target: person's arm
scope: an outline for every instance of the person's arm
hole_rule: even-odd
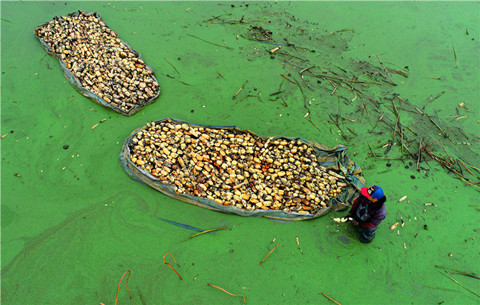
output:
[[[356,201],[355,199],[352,206],[350,210],[345,217],[347,218],[351,218],[353,219],[349,221],[352,225],[357,226],[359,225],[358,221],[356,221],[354,216],[358,207],[360,202],[359,197],[357,197]]]
[[[353,215],[355,214],[360,202],[359,197],[357,197],[354,201],[352,206],[350,210],[347,214],[346,217],[350,217],[354,218]]]

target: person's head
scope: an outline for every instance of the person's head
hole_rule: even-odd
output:
[[[372,202],[376,202],[384,196],[384,192],[383,192],[382,188],[376,185],[373,185],[373,186],[361,188],[361,194],[366,197]]]

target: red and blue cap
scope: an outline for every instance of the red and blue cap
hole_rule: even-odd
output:
[[[361,194],[364,196],[369,198],[380,199],[384,196],[384,192],[383,192],[382,188],[376,185],[373,185],[373,186],[361,188]]]

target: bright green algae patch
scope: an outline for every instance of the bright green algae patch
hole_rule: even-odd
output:
[[[377,117],[383,117],[391,127],[396,122],[391,99],[399,110],[407,146],[415,155],[419,143],[409,141],[423,139],[427,144],[440,139],[447,152],[478,168],[479,79],[478,74],[479,9],[477,3],[414,2],[268,2],[236,3],[188,2],[2,2],[2,13],[2,183],[2,304],[114,303],[118,282],[126,270],[131,270],[129,282],[131,301],[122,282],[117,304],[240,304],[243,300],[208,286],[214,284],[232,293],[245,295],[247,304],[332,304],[321,292],[342,304],[475,303],[479,298],[444,275],[449,275],[471,291],[480,291],[477,279],[440,270],[435,265],[480,274],[477,264],[479,228],[478,191],[448,174],[438,163],[425,156],[418,172],[415,160],[397,144],[386,153],[394,132]],[[306,138],[332,147],[341,144],[349,147],[349,154],[362,168],[368,184],[380,184],[387,194],[387,215],[371,245],[360,244],[353,230],[326,217],[304,222],[284,222],[219,213],[179,202],[128,178],[117,160],[123,142],[133,129],[163,117],[174,117],[185,121],[214,125],[234,125],[263,134]],[[143,57],[156,72],[163,93],[155,103],[128,119],[79,95],[64,77],[57,60],[47,55],[31,32],[36,25],[79,9],[95,12],[133,48],[141,51]],[[206,230],[237,225],[233,229],[206,234],[181,242],[196,232],[159,220],[155,216]],[[248,27],[257,25],[272,32],[272,44],[253,40]],[[181,267],[175,266],[183,281],[161,260],[170,251]],[[415,106],[428,115],[453,139],[453,144],[429,120],[417,112]],[[375,54],[387,68],[404,72],[408,77],[388,71],[396,87],[381,80],[391,81]],[[365,86],[332,78],[346,78],[380,83]],[[364,63],[377,79],[370,79],[358,65]],[[430,146],[437,155],[446,155],[438,142]],[[464,169],[465,176],[474,182],[479,180]],[[375,291],[374,299],[365,297],[364,291]],[[262,266],[258,264],[278,244]],[[362,91],[351,93],[350,84]],[[389,227],[400,222],[394,231]]]

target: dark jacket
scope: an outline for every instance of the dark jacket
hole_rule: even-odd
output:
[[[351,217],[359,223],[359,227],[372,229],[377,227],[386,216],[387,212],[385,207],[386,197],[385,196],[380,199],[376,202],[371,202],[369,199],[362,195],[360,195],[354,202],[351,209],[347,215],[347,217]]]

